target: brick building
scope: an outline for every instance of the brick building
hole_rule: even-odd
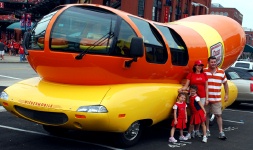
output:
[[[246,38],[246,44],[253,46],[253,30],[251,29],[243,29],[245,30]]]
[[[246,37],[246,44],[244,50],[244,51],[240,57],[239,56],[239,60],[242,60],[253,61],[253,31],[252,29],[244,28],[245,33]]]
[[[211,5],[211,0],[133,0],[131,1],[131,5],[129,5],[129,0],[91,0],[88,2],[95,4],[111,5],[116,3],[116,2],[120,3],[118,9],[120,9],[124,11],[144,18],[160,22],[169,22],[184,18],[189,16],[196,15],[200,15],[209,13],[208,11]]]
[[[211,6],[210,10],[210,14],[214,14],[219,15],[227,16],[235,20],[240,24],[242,25],[243,17],[243,15],[235,8],[225,8],[221,5],[216,3],[213,3]]]
[[[106,5],[114,8],[119,9],[144,18],[155,21],[160,22],[169,22],[173,21],[190,16],[195,15],[200,15],[209,13],[209,9],[211,5],[211,0],[27,0],[0,0],[1,6],[0,10],[0,14],[9,15],[13,15],[20,20],[23,13],[30,13],[32,18],[35,22],[44,15],[48,13],[55,7],[62,4],[79,3],[86,3]],[[14,22],[10,20],[6,21],[0,20],[1,28],[0,34],[2,39],[5,39],[6,32],[5,30],[7,26]],[[11,33],[7,32],[8,38],[12,38]]]

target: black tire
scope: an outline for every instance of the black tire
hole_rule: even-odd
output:
[[[66,133],[67,131],[68,133],[68,130],[60,127],[54,126],[43,125],[43,129],[49,133],[53,135],[62,135]]]
[[[135,145],[139,140],[141,136],[142,132],[142,127],[140,122],[139,121],[135,121],[137,122],[132,123],[128,129],[123,133],[118,133],[117,139],[118,143],[119,146],[122,147],[129,147]]]
[[[242,103],[240,102],[236,101],[232,103],[232,106],[238,106]]]

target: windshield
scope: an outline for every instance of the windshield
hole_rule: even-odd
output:
[[[74,6],[67,9],[58,16],[54,22],[51,30],[49,39],[45,39],[45,31],[48,31],[47,26],[52,17],[56,12],[54,12],[46,16],[39,22],[32,35],[30,43],[32,43],[29,49],[37,50],[41,50],[48,49],[51,51],[59,51],[69,53],[84,53],[104,55],[110,55],[124,57],[131,57],[129,52],[132,37],[137,37],[135,32],[131,26],[124,20],[120,17],[113,13],[106,10],[95,7]],[[49,42],[49,47],[45,47],[45,42]]]
[[[57,19],[52,28],[50,38],[50,46],[51,50],[56,51],[74,51],[78,52],[89,49],[89,53],[103,53],[107,54],[109,50],[111,42],[111,39],[104,39],[97,45],[97,41],[104,37],[109,33],[114,32],[115,28],[116,19],[117,19],[116,15],[108,12],[96,10],[85,9],[81,7],[71,7],[62,13]],[[92,46],[95,47],[88,48]]]

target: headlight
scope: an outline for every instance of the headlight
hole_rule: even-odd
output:
[[[106,109],[107,108],[101,105],[93,105],[91,106],[82,106],[77,109],[77,112],[83,112],[98,113],[106,113],[109,111]]]
[[[1,95],[0,98],[4,100],[8,100],[8,94],[7,93],[3,91],[2,93],[1,91]]]

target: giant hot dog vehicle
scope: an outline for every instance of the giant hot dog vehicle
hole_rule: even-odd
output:
[[[57,7],[49,14],[43,17],[31,31],[26,33],[23,44],[29,63],[39,76],[21,81],[10,86],[2,92],[0,101],[6,110],[21,118],[37,123],[42,124],[45,130],[51,133],[60,132],[67,129],[73,129],[91,131],[103,131],[114,132],[118,134],[120,143],[125,146],[130,146],[136,143],[139,139],[143,128],[161,122],[169,117],[179,89],[183,80],[191,70],[196,60],[202,60],[207,67],[207,58],[212,55],[217,57],[219,67],[225,69],[234,63],[242,52],[245,45],[245,34],[239,23],[228,17],[216,15],[202,15],[189,17],[170,23],[159,23],[147,20],[115,9],[100,5],[84,4],[72,4]],[[229,81],[229,101],[223,104],[223,109],[233,103],[237,96],[237,88]]]

